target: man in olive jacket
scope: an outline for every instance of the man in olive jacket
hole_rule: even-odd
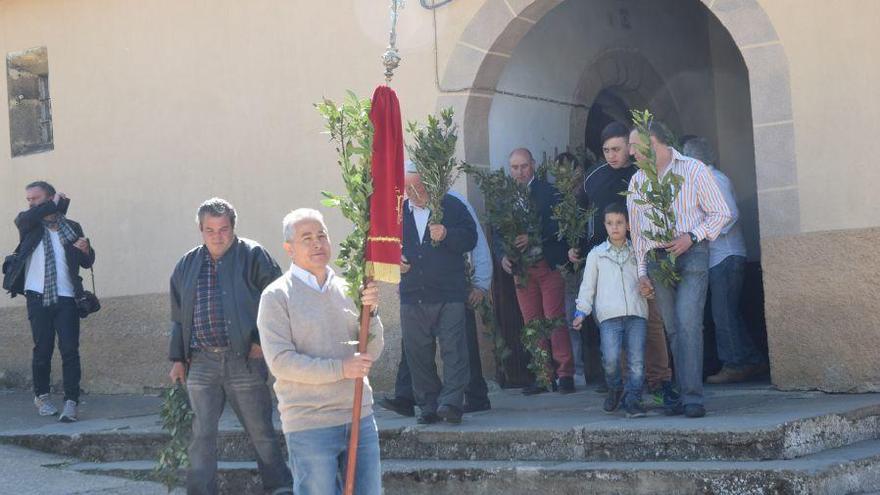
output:
[[[217,444],[218,422],[228,398],[256,451],[264,490],[268,493],[291,493],[292,481],[284,461],[272,421],[272,403],[267,383],[268,371],[262,354],[256,320],[262,290],[282,274],[279,266],[263,248],[254,241],[237,237],[234,232],[236,213],[232,205],[218,197],[203,202],[198,211],[197,219],[204,243],[188,252],[178,263],[171,278],[170,292],[172,325],[169,357],[173,364],[170,376],[172,382],[185,381],[194,415],[192,440],[189,449],[190,468],[187,478],[187,494],[216,494]]]

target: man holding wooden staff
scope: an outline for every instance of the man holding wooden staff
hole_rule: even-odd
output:
[[[358,353],[352,343],[358,336],[360,314],[355,302],[346,293],[348,284],[328,266],[331,259],[331,244],[323,216],[316,210],[301,208],[289,213],[283,220],[284,247],[292,261],[290,269],[263,292],[257,321],[265,359],[276,381],[274,386],[289,454],[294,490],[298,495],[326,495],[342,493],[341,479],[347,460],[349,436],[352,427],[355,381],[363,378],[363,386],[354,491],[358,495],[379,495],[381,491],[381,474],[378,432],[372,412],[373,397],[367,376],[372,365],[383,350],[383,326],[377,314],[378,287],[370,281],[362,291],[362,304],[371,308],[367,353]]]

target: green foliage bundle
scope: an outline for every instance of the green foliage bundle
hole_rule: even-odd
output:
[[[529,352],[531,359],[527,367],[535,376],[537,385],[550,388],[552,380],[549,369],[550,368],[551,356],[547,348],[542,348],[540,344],[550,337],[551,333],[557,328],[565,323],[563,319],[559,318],[555,319],[535,319],[525,325],[522,330],[521,341],[525,349]]]
[[[556,220],[559,226],[558,239],[566,243],[569,248],[578,248],[580,241],[586,234],[587,225],[595,210],[585,210],[578,203],[576,192],[583,184],[583,175],[567,160],[545,160],[541,167],[555,179],[555,187],[559,190],[562,200],[552,208],[552,218]],[[564,272],[572,273],[578,270],[577,266],[568,261],[559,268]]]
[[[171,388],[165,390],[162,395],[163,401],[160,411],[160,416],[162,427],[171,437],[168,443],[160,452],[157,466],[154,470],[155,477],[170,489],[177,484],[180,470],[185,469],[189,466],[189,462],[187,449],[191,437],[193,413],[190,407],[185,387],[179,382]]]
[[[353,230],[340,245],[340,250],[336,263],[342,270],[344,279],[348,282],[348,296],[354,300],[358,308],[361,309],[361,291],[365,276],[365,245],[370,225],[370,197],[373,191],[371,169],[372,148],[374,129],[369,117],[371,104],[370,99],[360,99],[350,90],[342,105],[328,99],[315,105],[319,113],[324,117],[327,132],[335,144],[343,179],[347,192],[346,196],[338,195],[322,190],[324,206],[341,208],[342,215],[353,224]]]
[[[472,308],[475,312],[479,316],[483,326],[483,334],[493,343],[493,356],[495,361],[497,373],[503,373],[503,367],[506,360],[512,355],[512,351],[508,348],[503,337],[498,331],[494,310],[489,294],[487,292],[478,305]],[[474,287],[473,281],[474,267],[471,259],[467,259],[467,270],[469,282],[469,286]]]
[[[407,145],[407,150],[420,175],[428,196],[427,206],[431,211],[429,222],[433,224],[441,224],[443,217],[442,200],[460,173],[454,154],[457,140],[457,127],[453,122],[454,113],[451,107],[441,110],[439,118],[433,115],[428,115],[426,125],[422,126],[417,122],[408,122],[407,131],[413,136],[414,145]],[[435,246],[439,243],[431,241]]]
[[[676,238],[676,223],[673,204],[681,188],[684,178],[669,171],[660,178],[657,168],[656,155],[651,144],[649,131],[653,118],[652,114],[647,110],[641,111],[633,110],[632,115],[634,126],[640,137],[640,143],[636,146],[644,158],[635,162],[647,178],[640,185],[638,198],[633,201],[638,205],[647,207],[647,216],[651,223],[651,228],[642,231],[642,235],[651,240],[660,243],[668,243]],[[676,256],[671,253],[660,257],[658,281],[668,287],[675,286],[680,279],[680,275],[675,271]],[[658,261],[657,251],[651,250],[647,255],[649,260]]]
[[[540,258],[530,253],[530,246],[541,246],[540,221],[536,208],[532,203],[527,186],[519,184],[502,169],[491,172],[463,162],[460,166],[462,171],[473,178],[483,194],[487,215],[487,223],[492,226],[501,238],[500,240],[507,257],[513,265],[513,274],[519,286],[526,286],[528,280],[527,269],[536,263]],[[523,252],[514,245],[515,238],[522,234],[527,234],[529,238],[528,247]]]

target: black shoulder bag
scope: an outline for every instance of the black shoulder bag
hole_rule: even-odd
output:
[[[83,290],[81,294],[75,298],[80,318],[83,319],[89,315],[98,311],[101,309],[101,305],[96,293],[93,267],[90,270],[92,286],[92,291]]]

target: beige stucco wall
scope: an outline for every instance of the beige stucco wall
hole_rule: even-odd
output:
[[[348,88],[367,98],[384,77],[379,57],[386,47],[389,24],[387,2],[355,0],[327,2],[221,0],[206,2],[163,0],[144,2],[134,0],[102,1],[0,0],[0,54],[42,45],[48,47],[50,88],[54,113],[55,151],[11,160],[5,104],[0,122],[0,227],[0,248],[10,252],[18,240],[11,218],[25,206],[23,185],[35,179],[47,179],[72,198],[70,216],[82,222],[98,253],[97,282],[105,310],[83,322],[84,387],[93,391],[131,391],[161,384],[166,370],[168,276],[179,256],[200,241],[194,221],[195,207],[212,194],[228,198],[239,210],[238,234],[261,241],[286,266],[281,245],[280,219],[288,210],[303,206],[319,207],[320,190],[343,191],[333,148],[321,133],[323,122],[311,105],[323,97],[340,98]],[[435,108],[432,14],[413,3],[401,13],[399,40],[404,61],[394,81],[405,119],[421,119]],[[10,368],[29,377],[30,339],[22,298],[0,298],[0,369]],[[379,388],[388,388],[400,352],[395,290],[386,287],[383,317],[387,324],[389,349],[376,372]],[[475,4],[460,3],[437,12],[442,47],[459,35]],[[335,241],[347,235],[347,224],[338,212],[323,208]],[[6,95],[6,77],[1,77],[0,94]],[[120,364],[126,369],[110,376]]]
[[[806,232],[880,226],[876,212],[880,206],[880,195],[876,194],[876,186],[880,181],[880,171],[870,147],[880,133],[880,97],[876,89],[876,81],[880,80],[880,36],[877,30],[877,21],[880,17],[880,3],[873,0],[850,0],[831,2],[819,0],[758,0],[775,27],[789,60],[797,158],[802,230]]]
[[[280,217],[293,207],[318,205],[320,189],[342,190],[332,148],[320,134],[322,122],[310,105],[324,96],[338,98],[349,88],[367,97],[382,78],[378,58],[387,43],[388,12],[386,0],[341,0],[332,2],[215,0],[211,2],[114,0],[0,0],[0,54],[45,45],[48,49],[56,150],[12,160],[8,154],[8,119],[0,116],[0,217],[0,248],[8,252],[17,242],[11,218],[24,205],[22,186],[33,179],[47,178],[73,198],[71,216],[82,221],[99,254],[97,270],[100,295],[108,302],[104,313],[83,325],[108,346],[84,345],[84,361],[133,356],[126,364],[152,386],[163,380],[166,315],[164,301],[168,274],[181,253],[200,241],[193,222],[194,209],[206,196],[222,195],[237,205],[240,213],[240,234],[261,241],[281,260]],[[870,82],[880,80],[879,39],[871,21],[880,17],[880,1],[757,0],[771,20],[788,60],[796,141],[799,230],[812,231],[874,227],[879,200],[872,189],[880,177],[868,145],[880,131],[880,100]],[[422,118],[437,105],[431,13],[412,0],[401,14],[399,40],[404,61],[394,82],[406,119]],[[439,78],[456,79],[445,65],[472,17],[488,2],[509,13],[494,18],[505,23],[530,0],[459,0],[437,10]],[[21,300],[0,299],[0,368],[12,367],[29,375],[29,338]],[[795,306],[767,306],[771,332],[789,333],[788,326],[774,328]],[[113,390],[99,369],[86,367],[85,380],[96,390]],[[324,210],[336,240],[346,234],[346,224],[338,213]],[[393,311],[383,312],[389,324],[389,343],[396,345],[399,333]],[[382,383],[387,384],[397,356],[393,348],[384,359]],[[864,308],[853,304],[843,315],[859,322]],[[801,287],[777,284],[780,296],[800,294]],[[771,272],[778,257],[767,257],[764,268]],[[733,0],[702,0],[708,5],[724,5]],[[843,293],[847,288],[831,284],[828,291]],[[0,78],[0,94],[6,95],[6,78]],[[762,203],[762,218],[775,210]],[[386,300],[392,308],[393,290],[386,290]],[[764,138],[793,142],[769,133]],[[528,22],[520,20],[517,29],[527,29]],[[633,9],[638,0],[624,0]],[[741,22],[735,15],[724,22]]]

